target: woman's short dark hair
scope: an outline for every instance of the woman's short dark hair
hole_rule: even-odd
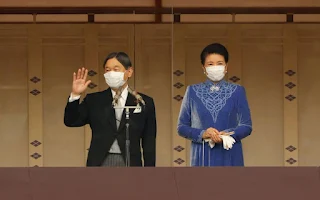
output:
[[[228,63],[229,58],[229,54],[226,48],[226,47],[219,43],[214,43],[205,47],[201,53],[200,57],[202,65],[204,65],[205,61],[207,56],[211,54],[216,54],[220,55],[224,57],[226,63]]]
[[[115,58],[126,68],[124,69],[129,69],[127,68],[132,67],[132,64],[129,57],[126,53],[122,52],[113,52],[109,54],[106,58],[103,64],[103,66],[104,68],[106,64],[109,59]]]

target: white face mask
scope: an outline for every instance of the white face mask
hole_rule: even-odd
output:
[[[127,82],[124,79],[124,72],[120,72],[109,71],[108,73],[107,71],[104,75],[106,82],[107,83],[109,87],[113,88],[117,88],[116,89],[124,85]]]
[[[207,76],[210,80],[215,81],[219,81],[223,79],[225,75],[225,66],[221,65],[216,65],[218,66],[209,66],[205,68],[206,70]]]

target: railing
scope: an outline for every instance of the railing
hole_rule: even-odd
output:
[[[232,200],[236,199],[241,200],[268,200],[272,199],[285,200],[319,199],[319,190],[320,186],[319,171],[319,167],[281,168],[254,167],[248,168],[211,168],[207,167],[189,168],[114,168],[44,168],[0,168],[0,199],[7,200],[27,200],[31,199],[44,200],[84,200],[93,199],[142,200],[181,200],[210,199]]]

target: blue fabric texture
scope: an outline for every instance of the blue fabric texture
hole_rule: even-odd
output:
[[[191,141],[191,166],[244,166],[242,146],[241,140],[250,135],[252,131],[252,124],[250,111],[244,87],[237,84],[231,83],[224,80],[217,83],[208,80],[203,83],[188,86],[182,102],[178,122],[178,134],[183,137]],[[230,132],[234,131],[233,137],[236,141],[231,150],[224,150],[222,143],[217,144],[211,149],[208,144],[203,142],[202,137],[206,129],[211,127],[221,131]]]

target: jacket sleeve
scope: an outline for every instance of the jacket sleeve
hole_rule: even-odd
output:
[[[64,124],[68,127],[80,127],[85,125],[89,123],[88,116],[88,94],[81,103],[79,99],[72,102],[68,102],[65,108],[64,117]]]
[[[142,142],[143,153],[144,161],[144,166],[147,167],[154,167],[156,164],[156,141],[157,129],[156,116],[155,107],[153,99],[151,99],[147,108],[146,124],[145,125],[143,133]]]
[[[183,98],[182,104],[180,110],[178,121],[177,131],[180,136],[190,140],[194,142],[202,143],[202,137],[205,131],[205,130],[202,129],[192,128],[191,119],[192,113],[191,109],[191,105],[192,101],[190,97],[190,91],[191,89],[189,85],[186,90],[186,92]]]
[[[234,134],[231,136],[236,140],[241,140],[250,135],[252,131],[252,123],[250,111],[246,95],[245,88],[242,86],[240,86],[239,89],[237,107],[237,116],[238,124],[236,128],[234,130]]]

